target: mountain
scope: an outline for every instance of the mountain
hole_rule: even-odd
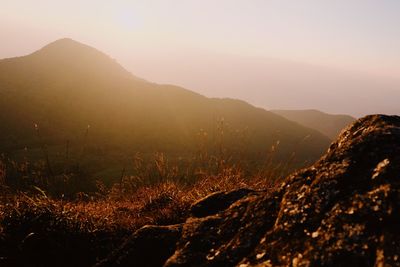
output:
[[[317,131],[299,125],[272,113],[239,100],[209,98],[177,86],[151,83],[132,75],[113,59],[98,50],[70,39],[60,39],[29,55],[20,57],[0,60],[0,122],[2,126],[0,141],[0,150],[9,153],[26,147],[30,150],[45,145],[49,147],[64,147],[67,140],[78,149],[90,142],[92,149],[91,153],[102,158],[110,148],[121,153],[116,153],[119,157],[136,151],[147,152],[159,151],[180,154],[198,151],[200,142],[211,151],[223,146],[233,155],[238,155],[238,151],[244,148],[245,152],[257,159],[259,154],[267,152],[276,141],[280,141],[279,155],[286,158],[293,152],[297,153],[298,160],[302,161],[316,159],[328,146],[330,140]]]
[[[144,57],[136,54],[131,61],[127,59],[123,62],[143,78],[176,84],[192,89],[212,97],[222,97],[228,90],[232,97],[242,99],[254,105],[268,109],[294,109],[298,110],[309,109],[315,109],[334,114],[348,114],[359,117],[369,114],[400,114],[400,108],[398,104],[400,97],[400,77],[387,77],[361,72],[282,59],[245,56],[198,51],[189,53],[192,57],[175,51],[161,57],[157,55]],[[174,68],[168,68],[170,64],[174,64]]]
[[[304,126],[317,130],[330,138],[334,140],[344,128],[356,120],[356,119],[348,115],[337,115],[329,114],[316,110],[271,110],[272,112],[282,116],[292,121],[294,121]]]
[[[340,135],[325,155],[312,166],[290,175],[279,187],[266,191],[254,191],[242,189],[230,192],[217,192],[194,204],[190,218],[180,224],[165,226],[148,225],[140,229],[96,267],[131,266],[133,262],[139,265],[172,267],[183,266],[398,266],[400,247],[398,224],[400,220],[400,184],[398,180],[400,169],[400,116],[371,115],[360,119]]]

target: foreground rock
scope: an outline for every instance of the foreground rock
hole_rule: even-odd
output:
[[[276,191],[260,193],[249,192],[235,199],[232,205],[223,210],[207,213],[202,209],[184,223],[175,244],[166,246],[164,250],[170,252],[165,262],[158,264],[170,267],[175,266],[358,266],[400,266],[400,117],[392,116],[374,115],[360,119],[342,133],[339,138],[322,158],[311,167],[291,175]],[[135,263],[136,252],[131,250],[131,263]],[[210,206],[210,198],[204,205],[197,203],[197,207]],[[153,257],[160,256],[156,250]],[[222,198],[232,201],[229,197]],[[153,259],[148,258],[148,264]]]
[[[252,190],[248,189],[239,189],[234,191],[226,192],[217,192],[213,193],[202,199],[194,203],[191,208],[191,216],[200,218],[208,216],[213,215],[228,208],[232,204],[242,198],[251,194],[256,194],[256,192]]]
[[[182,226],[180,225],[173,225],[169,226],[145,226],[137,231],[117,250],[109,256],[109,257],[95,266],[109,267],[128,266],[162,266],[163,264],[174,251],[176,247],[176,244],[181,234]]]

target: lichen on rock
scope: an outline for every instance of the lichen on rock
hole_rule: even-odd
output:
[[[231,201],[221,204],[216,211],[208,213],[204,209],[209,203],[195,203],[200,213],[190,218],[181,226],[182,230],[176,240],[176,246],[163,264],[168,267],[179,266],[373,266],[400,266],[400,177],[400,116],[371,115],[360,119],[343,131],[324,156],[312,166],[289,176],[279,188],[271,192],[255,192],[232,195],[233,199],[224,194],[216,195],[222,201]]]

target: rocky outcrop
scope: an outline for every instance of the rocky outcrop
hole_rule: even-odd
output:
[[[127,240],[124,243],[119,249],[115,251],[106,259],[96,265],[96,267],[112,267],[135,266],[162,266],[167,259],[174,251],[176,247],[176,244],[181,234],[182,225],[172,225],[170,226],[145,226],[137,231]]]
[[[213,193],[194,203],[191,208],[190,213],[192,217],[197,217],[199,218],[208,216],[213,215],[228,208],[232,204],[236,201],[255,192],[256,191],[248,189],[242,188],[244,189],[240,189],[228,192],[217,192]]]
[[[338,140],[331,145],[327,153],[311,167],[292,174],[278,189],[271,192],[247,192],[232,199],[223,194],[219,196],[219,200],[228,202],[219,205],[217,209],[208,213],[206,207],[212,208],[213,198],[206,198],[204,203],[198,202],[192,210],[193,216],[183,224],[175,243],[163,248],[171,255],[161,257],[167,261],[159,264],[169,267],[178,266],[366,266],[400,266],[400,117],[395,116],[373,115],[362,118],[342,132]],[[131,263],[138,262],[132,257]],[[159,255],[154,250],[154,257]]]

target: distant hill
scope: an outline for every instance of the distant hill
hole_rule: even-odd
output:
[[[291,109],[300,110],[312,108],[334,114],[348,114],[359,117],[369,114],[385,114],[400,115],[400,107],[398,103],[400,96],[400,77],[387,77],[361,72],[276,58],[255,57],[200,51],[180,54],[176,52],[160,57],[156,55],[141,56],[137,54],[130,60],[126,60],[126,64],[132,69],[137,70],[136,74],[147,79],[177,84],[195,90],[211,97],[223,97],[228,90],[232,97],[244,100],[259,107],[270,109],[286,110]],[[165,67],[171,65],[175,68]]]
[[[201,143],[210,150],[217,148],[216,144],[223,145],[234,155],[241,149],[254,157],[269,150],[273,143],[280,141],[280,157],[287,157],[295,151],[299,160],[313,160],[320,156],[331,141],[317,131],[301,126],[271,112],[252,106],[244,101],[229,99],[211,99],[177,86],[155,84],[136,77],[127,71],[114,60],[96,49],[69,39],[60,39],[27,56],[0,60],[0,122],[2,129],[0,136],[0,150],[10,153],[25,147],[32,149],[44,143],[50,146],[64,146],[67,140],[79,148],[83,142],[92,142],[94,154],[101,157],[111,148],[125,153],[137,151],[148,152],[160,151],[170,153],[187,153],[197,151]],[[34,124],[38,124],[38,131],[35,131]],[[89,133],[85,134],[88,125],[90,125]]]
[[[335,115],[326,113],[316,110],[273,110],[271,111],[286,118],[292,121],[297,122],[302,125],[319,131],[333,140],[339,135],[340,131],[353,122],[357,119],[348,115]]]

